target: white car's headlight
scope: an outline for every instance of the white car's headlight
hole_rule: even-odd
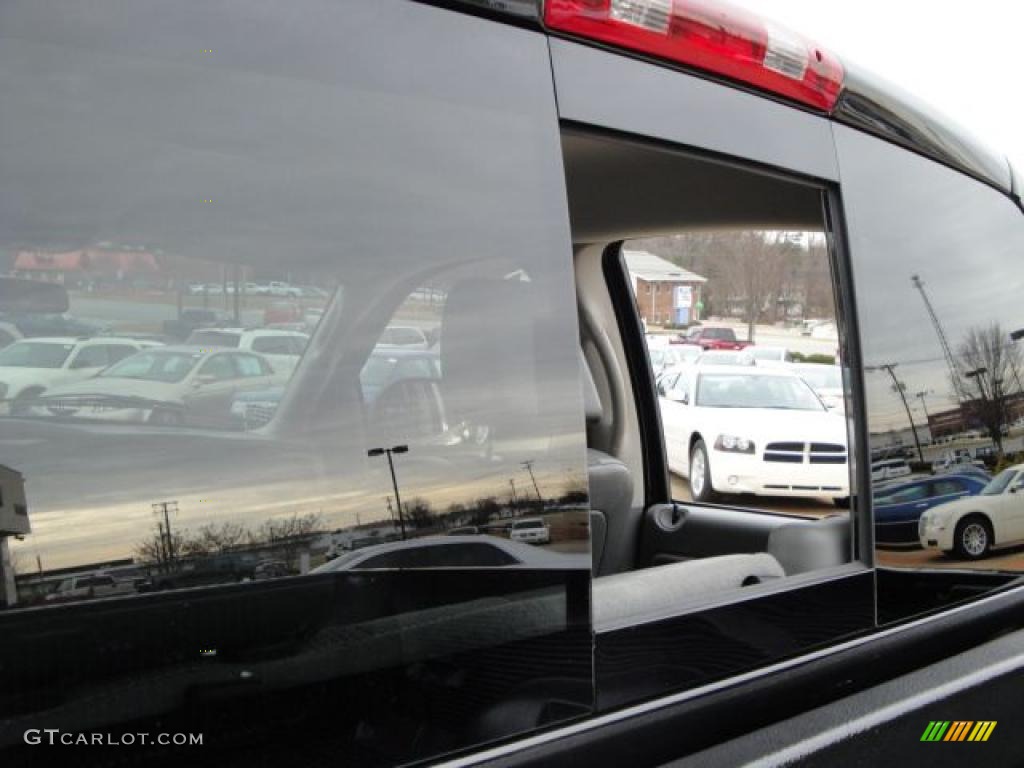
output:
[[[714,444],[714,448],[720,451],[749,454],[753,454],[755,450],[754,442],[748,439],[731,435],[719,435]]]
[[[944,530],[949,523],[952,516],[952,512],[938,508],[925,512],[922,516],[922,526],[927,529],[936,530]]]

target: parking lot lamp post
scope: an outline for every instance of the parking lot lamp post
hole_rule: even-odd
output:
[[[1010,362],[1016,383],[1019,395],[1024,395],[1024,387],[1022,387],[1017,365],[1015,358],[1011,354]],[[1019,329],[1010,333],[1011,346],[1024,337],[1024,329]]]
[[[406,539],[406,533],[404,521],[404,517],[394,466],[392,455],[407,453],[409,449],[407,445],[399,445],[388,448],[372,448],[367,451],[367,457],[374,457],[386,455],[391,475],[395,497],[395,503],[397,508],[402,541]]]
[[[919,460],[923,464],[924,462],[923,453],[917,431],[905,393],[906,385],[898,380],[894,371],[899,363],[887,363],[874,366],[865,366],[865,371],[872,371],[883,370],[887,372],[892,380],[893,384],[893,389],[900,398],[903,405],[909,421]]]

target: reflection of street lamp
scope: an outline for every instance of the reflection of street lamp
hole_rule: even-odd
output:
[[[977,379],[977,383],[983,400],[989,399],[984,386],[984,374],[988,372],[988,368],[983,366],[967,372],[963,375],[967,378]]]
[[[173,542],[173,536],[169,516],[170,512],[178,513],[178,505],[177,501],[170,501],[168,502],[160,502],[151,504],[151,509],[154,514],[163,516],[163,524],[158,523],[161,542],[164,546],[164,560],[168,567],[175,561],[175,554]]]
[[[400,525],[401,537],[405,541],[406,535],[404,522],[404,518],[392,456],[392,454],[400,454],[407,453],[409,449],[407,445],[399,445],[389,448],[375,448],[367,450],[367,457],[373,457],[386,455],[391,475]]]
[[[918,436],[917,431],[910,408],[905,395],[906,385],[898,380],[895,374],[894,370],[898,363],[887,363],[874,366],[865,366],[864,370],[869,371],[885,370],[891,378],[893,383],[893,389],[899,396],[906,412],[911,429],[919,460],[923,464],[924,462],[923,453]]]
[[[1017,365],[1013,355],[1011,353],[1010,358],[1010,363],[1018,389],[1018,395],[1024,395],[1024,387],[1022,387]],[[1024,338],[1024,327],[1010,333],[1009,337],[1011,341],[1011,345]]]

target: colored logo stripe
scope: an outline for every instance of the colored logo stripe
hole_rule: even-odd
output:
[[[930,721],[920,740],[933,742],[940,741],[955,742],[972,741],[979,742],[988,740],[998,721]]]
[[[996,721],[979,721],[968,738],[969,741],[987,741],[993,730],[996,724]]]
[[[943,740],[952,742],[959,741],[966,735],[967,728],[974,723],[971,721],[954,721]]]

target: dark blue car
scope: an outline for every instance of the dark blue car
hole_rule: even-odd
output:
[[[887,486],[874,495],[875,542],[881,544],[918,546],[918,522],[923,512],[940,504],[965,496],[977,495],[991,478],[976,470],[971,472],[945,474],[915,479]]]

